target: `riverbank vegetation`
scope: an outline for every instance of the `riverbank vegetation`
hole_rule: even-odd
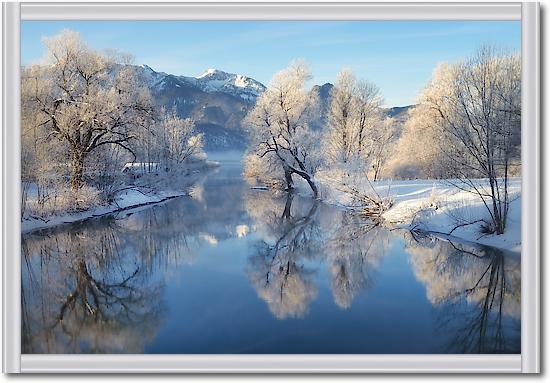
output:
[[[458,62],[440,64],[404,118],[393,118],[385,107],[382,93],[375,84],[345,68],[341,70],[326,96],[311,88],[312,73],[305,61],[295,61],[274,75],[269,85],[250,101],[248,109],[242,109],[243,129],[248,137],[243,176],[257,186],[277,191],[306,193],[317,199],[354,209],[367,218],[455,234],[473,228],[475,237],[504,234],[512,221],[519,221],[519,198],[518,178],[521,174],[521,75],[519,54],[500,52],[491,47],[482,47],[471,57]],[[57,222],[59,217],[96,214],[185,194],[200,172],[215,164],[207,161],[204,149],[205,133],[200,133],[193,118],[182,118],[179,109],[162,106],[153,99],[150,85],[136,71],[129,56],[115,51],[99,52],[88,47],[77,33],[66,30],[56,36],[44,39],[46,53],[41,63],[22,68],[22,179],[21,208],[23,221],[35,228],[34,222]],[[430,226],[433,214],[446,216],[443,225]],[[406,181],[419,179],[423,189],[413,190]],[[424,187],[430,181],[433,195],[442,192],[437,198],[426,194]],[[407,187],[415,202],[396,191]],[[519,238],[518,222],[512,222],[513,229]],[[460,208],[454,208],[458,199],[465,201]]]
[[[103,206],[116,204],[122,194],[127,195],[130,189],[152,200],[159,199],[154,195],[160,191],[183,192],[182,187],[188,184],[186,177],[207,166],[202,134],[196,132],[194,120],[178,118],[174,110],[166,110],[155,105],[147,87],[139,81],[127,56],[116,52],[102,53],[89,48],[76,32],[65,30],[57,36],[43,40],[48,52],[42,63],[24,67],[22,71],[22,219],[48,221],[52,216],[80,212]]]
[[[519,220],[519,211],[510,214],[511,203],[519,199],[519,188],[511,188],[512,178],[520,176],[521,116],[521,72],[519,55],[499,52],[492,47],[482,47],[471,57],[460,62],[440,64],[434,71],[432,78],[420,93],[417,104],[410,109],[406,123],[402,126],[384,113],[382,96],[378,88],[367,80],[360,80],[347,68],[339,73],[330,95],[330,104],[324,111],[307,84],[311,77],[307,64],[297,61],[274,76],[266,91],[259,97],[255,107],[247,117],[250,134],[250,144],[245,160],[245,176],[253,182],[288,191],[308,188],[314,198],[358,209],[371,218],[382,218],[388,210],[395,209],[392,219],[413,225],[425,206],[425,201],[420,201],[414,214],[395,215],[405,209],[396,206],[402,200],[392,190],[392,180],[432,179],[434,191],[447,184],[446,193],[451,192],[472,206],[472,214],[463,214],[457,219],[458,211],[447,204],[443,210],[447,213],[448,235],[458,228],[474,225],[478,234],[504,234],[511,214]],[[313,129],[312,121],[321,117],[327,122],[322,130]],[[440,198],[434,209],[440,209],[446,203]],[[513,229],[519,233],[516,222]]]

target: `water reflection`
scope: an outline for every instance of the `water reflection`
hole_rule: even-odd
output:
[[[75,225],[71,230],[52,235],[37,237],[23,241],[22,253],[26,267],[23,277],[22,294],[22,352],[27,353],[67,353],[90,352],[112,353],[123,352],[140,352],[145,344],[151,340],[162,313],[161,298],[162,283],[148,277],[147,259],[132,256],[130,252],[121,252],[123,237],[119,235],[121,229],[113,218],[100,224]]]
[[[266,193],[253,194],[247,201],[247,206],[249,213],[254,219],[255,228],[261,233],[263,238],[255,244],[256,254],[249,259],[248,273],[251,283],[257,291],[259,296],[268,303],[271,312],[278,318],[283,319],[289,317],[303,317],[307,312],[309,303],[317,297],[317,289],[314,281],[316,270],[305,262],[319,254],[319,227],[315,223],[315,218],[318,207],[318,201],[311,201],[308,207],[303,205],[298,209],[292,207],[294,195],[289,193],[284,204],[284,208],[280,210],[280,200],[273,199]]]
[[[439,308],[437,318],[439,331],[455,334],[445,346],[445,350],[462,353],[473,353],[518,352],[520,345],[520,316],[521,312],[520,295],[520,283],[521,273],[520,256],[511,254],[506,257],[502,252],[492,248],[480,248],[452,242],[433,241],[432,246],[421,245],[414,239],[408,241],[407,250],[411,255],[411,263],[416,276],[426,286],[427,296],[433,305]]]
[[[295,195],[274,196],[266,192],[248,190],[240,179],[238,167],[215,174],[194,187],[190,197],[180,198],[159,206],[114,217],[97,219],[24,236],[22,250],[22,348],[24,353],[140,353],[145,352],[180,353],[239,352],[284,353],[473,353],[520,352],[520,255],[440,240],[414,233],[391,231],[346,211]],[[258,337],[267,332],[278,335],[274,337]]]
[[[331,277],[331,286],[335,302],[340,308],[345,309],[350,308],[355,296],[373,284],[373,274],[376,269],[380,258],[387,254],[389,243],[389,231],[380,227],[377,223],[365,222],[359,217],[352,214],[341,213],[340,221],[335,225],[336,229],[329,237],[326,246]]]
[[[331,288],[335,303],[344,310],[350,307],[355,296],[370,286],[373,273],[380,258],[386,254],[389,241],[388,231],[375,223],[364,221],[358,216],[345,211],[324,206],[317,201],[313,201],[290,194],[282,198],[275,198],[268,194],[259,192],[248,195],[246,204],[249,215],[253,218],[254,226],[262,238],[256,243],[256,254],[249,259],[248,275],[259,296],[267,302],[271,311],[277,318],[302,317],[306,314],[309,303],[313,301],[317,295],[317,288],[315,284],[317,269],[312,265],[312,261],[324,262],[328,268]]]

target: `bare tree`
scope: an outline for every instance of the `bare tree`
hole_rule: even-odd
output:
[[[454,184],[460,188],[473,191],[480,196],[486,207],[490,217],[485,231],[502,234],[505,230],[510,200],[508,185],[511,164],[514,157],[518,156],[521,122],[520,94],[521,90],[520,61],[518,55],[499,55],[492,48],[484,47],[479,50],[477,54],[468,60],[454,65],[441,67],[434,73],[434,77],[423,93],[422,101],[436,111],[437,121],[447,141],[453,144],[441,147],[452,175],[458,179]],[[488,181],[487,187],[477,179],[485,177]]]
[[[251,144],[249,150],[261,158],[267,157],[268,162],[277,164],[283,170],[287,190],[292,190],[294,186],[293,175],[297,175],[307,182],[313,193],[314,198],[319,194],[313,178],[314,164],[313,157],[316,143],[315,134],[308,125],[312,118],[317,104],[312,94],[304,88],[310,77],[309,68],[302,62],[294,62],[287,68],[275,74],[268,88],[258,99],[255,106],[246,117],[246,122],[250,129]]]
[[[156,134],[160,152],[163,160],[168,167],[172,168],[176,168],[193,157],[199,155],[203,152],[203,134],[196,132],[194,120],[188,118],[184,119],[178,118],[175,107],[168,113],[163,107],[161,120],[157,126]]]
[[[370,150],[370,159],[372,164],[373,174],[373,181],[377,181],[381,176],[383,168],[391,154],[393,152],[391,147],[394,143],[394,139],[397,132],[396,124],[393,118],[387,117],[387,118],[379,120],[370,131],[372,144]]]
[[[403,126],[400,136],[391,152],[391,158],[388,162],[388,172],[391,176],[403,179],[420,178],[427,178],[436,179],[445,178],[448,174],[448,170],[445,166],[445,156],[442,152],[441,147],[446,146],[443,142],[445,139],[437,122],[437,112],[431,108],[426,104],[420,103],[409,110],[406,121]]]
[[[40,117],[38,125],[44,128],[46,140],[54,139],[66,145],[70,164],[70,185],[73,192],[83,187],[83,178],[86,158],[91,152],[105,145],[116,145],[133,154],[131,143],[136,136],[136,129],[148,129],[152,116],[152,105],[149,93],[139,85],[130,66],[117,66],[116,60],[89,48],[76,32],[65,30],[56,36],[43,39],[47,49],[46,65],[35,65],[24,69],[22,79],[22,93],[23,99],[24,113],[37,113]]]
[[[357,80],[352,71],[348,69],[344,69],[338,73],[334,87],[331,92],[331,101],[328,113],[327,124],[324,140],[330,162],[340,162],[347,163],[354,153],[355,145],[355,141],[356,121],[357,123],[355,96],[357,92]]]
[[[367,162],[371,153],[379,143],[373,133],[373,129],[377,129],[382,122],[381,109],[382,99],[378,88],[373,84],[365,80],[358,81],[352,71],[344,68],[337,76],[336,82],[331,94],[331,102],[328,114],[328,121],[323,141],[327,152],[328,160],[333,163],[346,163],[353,159],[360,159]]]

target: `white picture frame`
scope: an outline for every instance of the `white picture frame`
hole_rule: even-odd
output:
[[[539,182],[540,178],[539,71],[539,3],[328,3],[271,3],[3,3],[3,193],[3,360],[4,373],[84,372],[107,373],[151,372],[214,373],[304,373],[415,372],[540,373],[540,220],[539,215],[540,205]],[[20,21],[25,20],[67,20],[71,19],[86,20],[201,20],[416,20],[521,20],[522,32],[522,178],[522,229],[521,294],[521,355],[22,355],[20,341],[21,306],[20,221],[20,60]]]

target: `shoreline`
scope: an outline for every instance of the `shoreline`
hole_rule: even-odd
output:
[[[500,235],[492,234],[483,234],[480,230],[480,220],[486,218],[487,212],[480,198],[471,192],[457,189],[441,180],[405,180],[399,181],[383,180],[374,185],[374,190],[380,195],[385,195],[393,200],[392,206],[381,215],[384,226],[390,229],[396,228],[410,231],[414,229],[437,236],[447,236],[473,243],[513,252],[521,252],[521,177],[510,179],[510,190],[511,196],[507,227],[506,232]],[[332,181],[327,179],[317,179],[317,185],[322,192],[318,199],[324,203],[349,210],[357,210],[361,207],[352,206],[352,199],[345,193],[337,190]],[[310,195],[304,188],[298,192],[303,196]]]
[[[60,226],[72,224],[121,212],[157,205],[176,198],[190,196],[186,191],[179,193],[172,193],[156,195],[152,198],[143,202],[122,206],[115,204],[111,204],[104,207],[85,211],[79,213],[60,215],[47,220],[43,220],[38,218],[34,219],[29,219],[21,221],[21,235],[27,235],[37,231],[51,229]]]
[[[200,177],[206,176],[210,171],[219,167],[220,163],[216,161],[206,160],[200,167],[196,168],[189,167],[189,177],[186,181],[186,190],[160,190],[148,195],[142,193],[137,190],[128,190],[117,196],[117,200],[107,205],[95,207],[84,211],[57,215],[53,216],[48,219],[37,217],[26,218],[21,220],[21,235],[26,235],[36,231],[74,223],[90,219],[109,215],[128,210],[137,209],[159,204],[175,198],[186,196],[190,196],[189,188],[199,182]]]

